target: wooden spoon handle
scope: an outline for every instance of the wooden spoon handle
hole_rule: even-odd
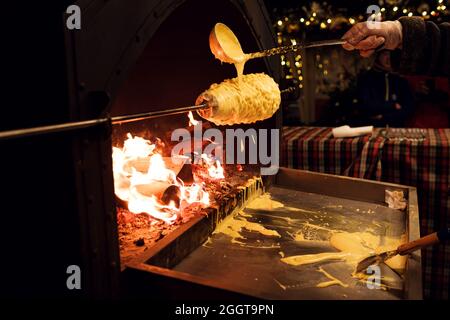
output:
[[[440,241],[438,237],[437,232],[436,232],[434,233],[433,233],[413,241],[404,244],[399,246],[397,250],[400,255],[405,255],[419,249],[439,243]]]

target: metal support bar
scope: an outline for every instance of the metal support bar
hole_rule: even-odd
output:
[[[111,118],[112,124],[119,124],[137,121],[154,118],[164,116],[172,115],[194,111],[210,108],[208,104],[204,103],[199,105],[179,108],[166,110],[157,111],[137,114],[132,115],[118,116]]]
[[[5,140],[28,137],[38,135],[77,130],[83,129],[111,122],[113,124],[120,124],[166,116],[206,109],[210,107],[210,105],[206,103],[198,105],[185,107],[166,110],[155,111],[130,115],[118,116],[110,118],[104,118],[67,123],[45,126],[30,128],[12,130],[8,131],[0,132],[0,140]],[[279,92],[282,94],[291,93],[295,91],[296,87],[290,87]]]
[[[0,140],[7,140],[11,139],[28,137],[38,135],[69,131],[77,130],[96,126],[102,124],[108,123],[109,119],[107,118],[101,118],[103,119],[98,119],[66,123],[54,125],[44,126],[31,128],[11,130],[2,132],[0,132]]]
[[[191,111],[209,108],[207,104],[200,104],[202,105],[192,106],[174,109],[157,111],[137,114],[120,116],[109,118],[102,118],[98,119],[74,122],[45,126],[30,128],[12,130],[8,131],[0,132],[0,140],[5,140],[28,137],[38,135],[83,129],[111,122],[113,124],[119,124],[142,120],[183,113]]]

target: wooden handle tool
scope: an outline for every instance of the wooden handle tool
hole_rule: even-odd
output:
[[[393,257],[398,254],[400,255],[404,255],[408,254],[425,247],[434,245],[449,239],[450,229],[443,229],[443,230],[428,235],[418,239],[401,245],[395,250],[383,252],[379,254],[368,256],[370,257],[365,258],[359,262],[356,268],[356,273],[361,272],[368,268],[369,266],[378,264]]]

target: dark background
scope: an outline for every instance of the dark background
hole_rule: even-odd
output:
[[[74,295],[65,288],[66,270],[68,265],[80,263],[79,235],[76,231],[77,217],[76,193],[74,182],[70,188],[68,181],[74,181],[74,173],[71,142],[66,135],[55,137],[37,137],[20,141],[0,141],[1,194],[0,221],[1,229],[0,236],[1,250],[0,279],[0,296],[12,297],[17,296],[57,296],[62,293]],[[0,30],[1,46],[1,75],[2,79],[0,125],[0,131],[65,122],[69,119],[67,104],[68,100],[66,78],[65,51],[63,39],[62,13],[71,2],[62,0],[54,2],[38,1],[4,2],[1,7],[2,13]],[[60,152],[48,152],[49,148]]]

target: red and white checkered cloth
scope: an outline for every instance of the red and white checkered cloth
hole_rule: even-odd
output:
[[[420,211],[421,234],[425,235],[446,227],[450,226],[450,129],[426,129],[425,140],[409,139],[387,139],[380,134],[380,129],[375,129],[372,136],[367,135],[353,138],[334,138],[330,128],[308,127],[283,127],[282,160],[283,165],[293,168],[402,184],[417,187]],[[422,257],[424,297],[430,299],[448,299],[450,290],[450,245],[439,245],[422,251]]]

